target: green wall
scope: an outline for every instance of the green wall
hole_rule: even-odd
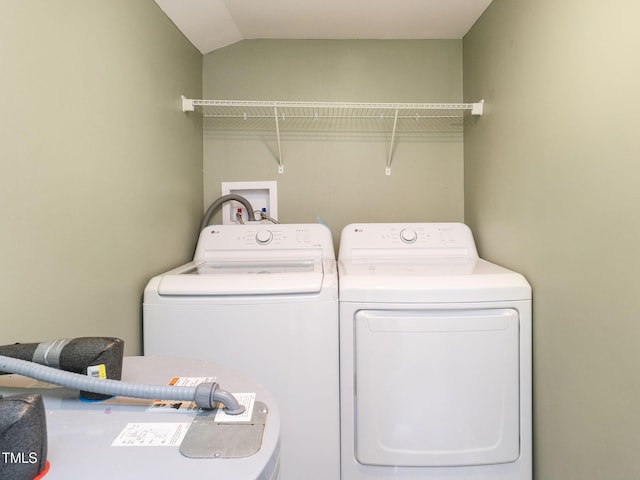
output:
[[[202,56],[169,21],[153,1],[99,0],[3,1],[0,10],[0,42],[2,107],[0,137],[0,218],[2,222],[0,241],[1,286],[0,291],[1,344],[90,335],[116,336],[125,339],[128,354],[140,352],[140,296],[149,277],[183,261],[191,255],[202,210],[202,132],[200,124],[180,112],[180,94],[201,95]]]
[[[637,27],[640,4],[631,1],[589,2],[574,0],[495,0],[464,39],[464,99],[485,98],[486,114],[465,131],[465,219],[475,232],[481,255],[525,273],[534,288],[534,408],[535,478],[539,480],[637,480],[640,470],[640,366],[638,342],[640,335],[640,297],[637,291],[640,254],[640,31]]]
[[[284,174],[278,174],[274,122],[267,121],[257,130],[204,130],[204,198],[206,206],[221,194],[221,181],[278,181],[278,212],[280,221],[290,223],[314,223],[318,217],[329,225],[337,242],[343,225],[353,222],[410,221],[461,221],[463,217],[463,151],[462,134],[422,136],[412,123],[399,125],[390,176],[384,174],[390,146],[392,121],[390,117],[384,122],[358,130],[358,121],[341,123],[334,128],[315,131],[313,125],[308,129],[287,129],[287,119],[282,124],[282,151]],[[422,41],[370,41],[246,40],[204,55],[203,95],[210,99],[347,102],[462,102],[462,40]]]

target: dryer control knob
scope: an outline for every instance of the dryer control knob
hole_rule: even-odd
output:
[[[273,235],[271,231],[267,230],[260,230],[256,235],[255,239],[258,244],[265,245],[271,242],[273,238]]]
[[[414,243],[417,239],[417,234],[414,230],[410,229],[402,229],[400,233],[400,239],[405,243]]]

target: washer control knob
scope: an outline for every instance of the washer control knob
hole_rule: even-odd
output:
[[[417,234],[414,230],[410,229],[402,229],[400,233],[400,239],[405,243],[409,243],[407,244],[414,243],[417,239]]]
[[[265,245],[271,242],[273,238],[273,234],[271,231],[267,230],[261,230],[256,234],[255,239],[258,244]]]

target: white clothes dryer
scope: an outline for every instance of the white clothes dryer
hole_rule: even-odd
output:
[[[466,225],[457,223],[416,223],[412,224],[353,224],[343,228],[339,252],[341,408],[341,480],[389,479],[528,480],[532,478],[531,375],[531,288],[523,276],[479,258],[471,232]]]
[[[330,480],[339,478],[339,375],[338,290],[335,254],[330,230],[321,224],[245,224],[208,226],[201,232],[193,261],[150,280],[144,292],[143,313],[144,354],[202,359],[231,366],[246,373],[261,383],[274,395],[281,411],[281,480]]]

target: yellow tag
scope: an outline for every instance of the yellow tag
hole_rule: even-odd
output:
[[[106,366],[103,364],[98,364],[100,365],[91,366],[87,368],[87,375],[91,377],[96,378],[106,379],[107,377],[106,370]]]

